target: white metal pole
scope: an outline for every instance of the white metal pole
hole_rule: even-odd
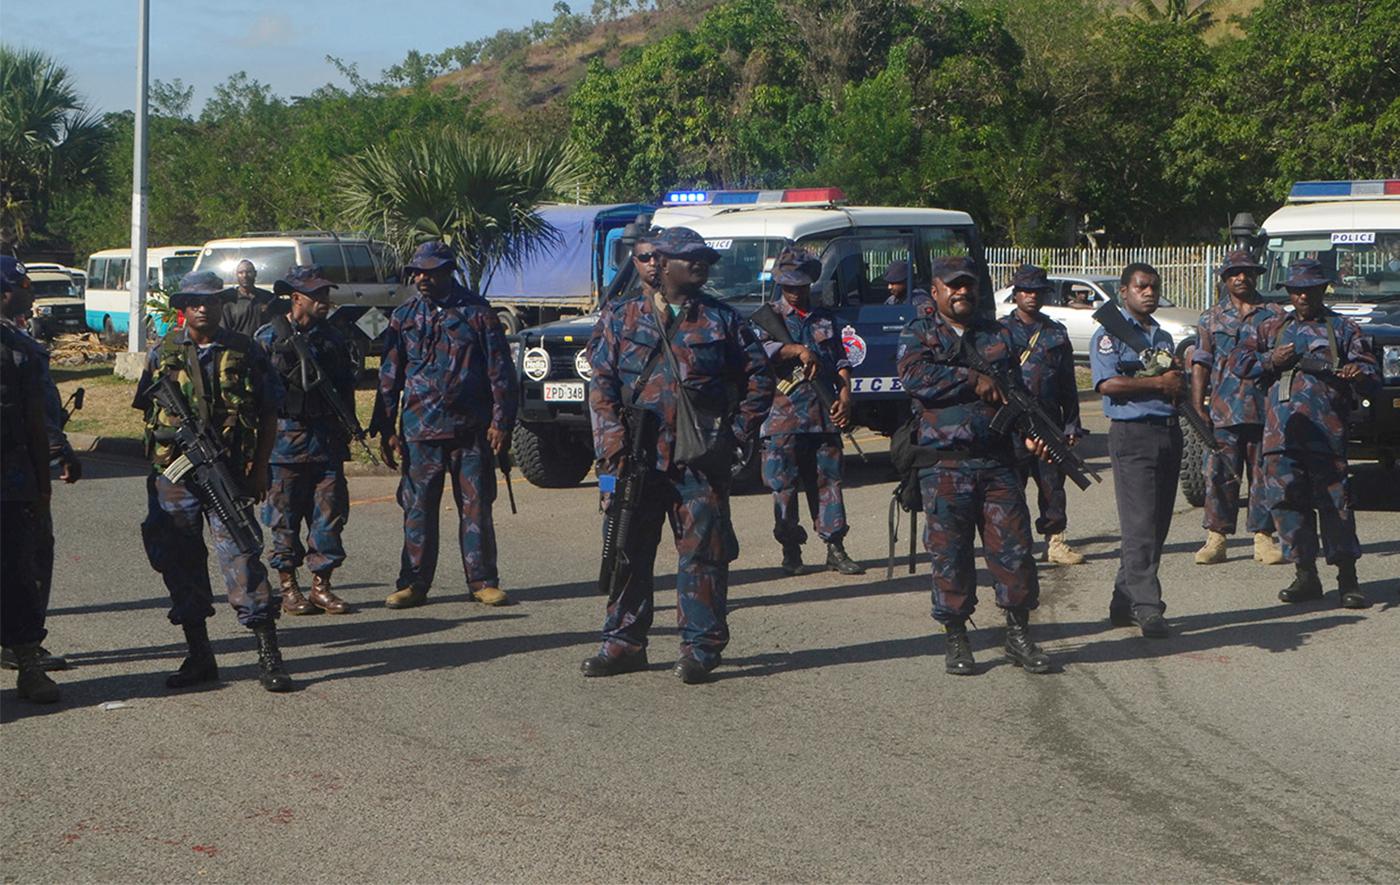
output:
[[[149,57],[149,0],[137,0],[138,11],[137,86],[134,127],[134,151],[131,229],[130,297],[128,339],[128,351],[134,353],[144,351],[145,319],[147,220],[147,135]]]

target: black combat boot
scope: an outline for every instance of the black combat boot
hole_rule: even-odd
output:
[[[801,574],[803,567],[801,551],[801,544],[795,543],[783,543],[782,548],[783,553],[782,570],[788,575],[793,576]]]
[[[200,621],[182,626],[189,652],[176,673],[170,675],[165,682],[168,688],[186,688],[205,683],[215,682],[219,679],[216,661],[209,640],[206,621]]]
[[[258,649],[259,681],[266,690],[272,692],[287,692],[293,690],[294,686],[293,680],[286,670],[278,646],[275,622],[266,622],[252,627],[257,640]]]
[[[828,551],[826,564],[829,570],[833,570],[845,575],[863,575],[866,569],[849,557],[841,541],[828,542],[827,547]]]
[[[1014,665],[1024,668],[1027,672],[1041,674],[1053,672],[1050,658],[1029,638],[1029,612],[1025,609],[1006,609],[1006,628],[1005,651],[1007,659]]]
[[[1355,567],[1355,560],[1337,562],[1339,602],[1342,607],[1352,609],[1361,609],[1368,608],[1370,604],[1368,600],[1360,589]]]
[[[1290,585],[1279,592],[1278,597],[1283,603],[1298,603],[1322,598],[1324,593],[1320,579],[1317,572],[1315,563],[1295,563],[1295,579]]]
[[[17,694],[20,699],[41,704],[56,703],[60,698],[60,688],[47,674],[42,664],[42,650],[38,643],[13,647],[18,674],[17,681]]]
[[[59,671],[69,669],[70,665],[67,659],[49,652],[42,646],[38,647],[39,657],[38,661],[41,669],[45,671]],[[19,669],[17,656],[12,648],[2,648],[0,652],[0,669],[13,670]]]
[[[965,623],[960,622],[945,625],[945,672],[954,675],[974,675],[977,671]]]

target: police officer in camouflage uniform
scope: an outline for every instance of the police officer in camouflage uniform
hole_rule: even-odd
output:
[[[1031,525],[1022,483],[1015,465],[1021,446],[1041,456],[1043,445],[992,431],[991,422],[1003,401],[992,380],[961,363],[961,348],[972,347],[990,364],[1014,364],[1014,348],[1005,327],[977,313],[979,274],[974,261],[961,255],[938,257],[933,268],[935,313],[911,319],[901,334],[897,352],[899,374],[917,420],[913,443],[937,452],[937,464],[920,469],[918,477],[926,521],[924,543],[932,559],[934,619],[946,629],[945,670],[959,676],[977,672],[966,626],[976,607],[975,535],[980,529],[986,565],[992,576],[997,602],[1007,620],[1005,651],[1008,660],[1032,673],[1048,673],[1053,668],[1049,657],[1032,642],[1029,633],[1029,612],[1038,606],[1039,585],[1032,550]]]
[[[385,338],[376,404],[370,432],[381,435],[381,453],[389,467],[402,462],[398,499],[404,513],[404,539],[397,588],[384,602],[389,608],[407,608],[424,604],[433,580],[438,559],[441,500],[445,481],[450,477],[459,518],[459,544],[470,597],[486,605],[506,605],[510,600],[500,588],[492,507],[496,494],[495,459],[508,450],[518,406],[518,387],[514,365],[500,320],[489,304],[456,281],[457,256],[447,244],[436,241],[421,244],[404,271],[418,291],[394,311]]]
[[[49,368],[50,355],[48,349],[20,326],[20,321],[30,313],[33,299],[24,266],[11,256],[0,256],[5,280],[3,299],[0,303],[0,322],[9,325],[18,333],[13,339],[15,345],[26,351],[37,365],[43,397],[49,461],[60,465],[60,478],[70,485],[82,477],[82,464],[73,450],[63,430],[66,419],[60,395],[52,380]],[[52,521],[46,512],[36,528],[32,549],[42,597],[43,607],[47,611],[52,585],[55,545]],[[67,660],[41,648],[40,661],[45,670],[61,670],[69,668]],[[10,649],[0,649],[0,667],[17,670],[18,662]]]
[[[1013,299],[1017,307],[1001,321],[1009,333],[1025,385],[1037,398],[1047,414],[1060,422],[1068,445],[1074,446],[1086,433],[1079,420],[1079,405],[1072,346],[1065,326],[1042,313],[1040,300],[1043,294],[1054,289],[1044,269],[1030,265],[1022,265],[1012,278]],[[1056,465],[1047,461],[1022,457],[1019,464],[1024,479],[1034,479],[1038,495],[1037,533],[1047,538],[1042,561],[1065,565],[1080,565],[1086,558],[1065,542],[1064,535],[1067,525],[1067,499],[1064,474]]]
[[[245,258],[239,262],[235,269],[236,286],[232,291],[235,299],[225,307],[221,324],[225,329],[251,337],[264,325],[277,316],[284,316],[289,308],[288,300],[256,285],[257,273],[255,265]]]
[[[1359,325],[1331,310],[1322,302],[1331,279],[1320,263],[1311,258],[1291,262],[1287,277],[1280,285],[1286,288],[1295,311],[1266,320],[1238,348],[1233,370],[1242,378],[1254,381],[1264,392],[1265,422],[1261,446],[1266,500],[1280,537],[1284,557],[1295,564],[1295,580],[1278,594],[1282,602],[1295,603],[1321,598],[1324,592],[1316,565],[1319,550],[1317,522],[1321,522],[1322,550],[1327,562],[1338,569],[1338,596],[1343,608],[1366,608],[1369,603],[1359,586],[1355,564],[1361,553],[1347,488],[1346,428],[1356,390],[1377,382],[1376,358],[1365,349]]]
[[[1226,561],[1226,538],[1235,532],[1239,506],[1240,476],[1248,475],[1249,486],[1246,530],[1253,533],[1255,560],[1271,565],[1285,561],[1272,536],[1272,521],[1264,501],[1264,482],[1260,471],[1264,413],[1263,392],[1253,379],[1242,379],[1231,370],[1232,352],[1267,320],[1283,314],[1278,308],[1263,303],[1257,290],[1257,279],[1264,269],[1246,249],[1236,249],[1227,255],[1219,271],[1226,297],[1201,315],[1191,371],[1191,405],[1214,426],[1214,438],[1224,455],[1208,454],[1205,466],[1206,487],[1203,526],[1207,532],[1206,542],[1195,555],[1196,564],[1213,564]]]
[[[273,286],[278,295],[290,297],[290,314],[275,317],[258,331],[255,339],[267,349],[272,365],[282,378],[286,394],[278,416],[277,439],[270,460],[270,485],[263,509],[263,519],[273,535],[269,563],[279,574],[283,614],[302,615],[322,611],[332,614],[347,614],[352,607],[333,592],[331,577],[346,558],[341,535],[349,514],[348,490],[343,465],[349,457],[349,434],[326,399],[336,396],[350,416],[354,414],[356,369],[347,341],[327,319],[331,305],[331,284],[318,266],[295,266]],[[311,592],[305,596],[298,583],[297,570],[305,561],[312,575]],[[301,523],[307,524],[307,545],[302,545]]]
[[[1173,338],[1151,317],[1161,302],[1161,278],[1156,269],[1146,263],[1130,263],[1120,275],[1120,311],[1148,342],[1148,350],[1140,352],[1099,327],[1090,339],[1091,370],[1095,388],[1103,397],[1104,415],[1110,420],[1109,449],[1121,535],[1120,562],[1109,607],[1109,621],[1116,626],[1137,626],[1146,638],[1166,638],[1169,634],[1158,571],[1175,504],[1183,444],[1175,403],[1186,396],[1184,373],[1169,359],[1174,350]],[[1165,369],[1153,375],[1160,359]]]
[[[600,476],[615,476],[628,449],[624,413],[632,406],[643,410],[654,430],[655,446],[642,504],[625,556],[628,564],[622,591],[608,608],[600,651],[581,665],[585,677],[611,676],[647,668],[647,634],[653,621],[653,567],[663,521],[669,520],[678,552],[677,611],[682,653],[674,671],[687,685],[707,681],[728,641],[727,612],[728,565],[737,555],[737,543],[728,514],[729,467],[721,462],[700,467],[675,462],[677,401],[682,386],[693,405],[721,413],[738,401],[731,425],[722,428],[718,448],[753,440],[771,404],[774,383],[764,351],[737,312],[701,291],[719,254],[690,228],[668,228],[652,242],[661,259],[661,291],[654,296],[634,295],[605,305],[600,320],[600,333],[591,354],[593,374],[589,395],[598,430],[596,437]],[[663,355],[664,336],[674,355],[675,369]]]
[[[276,434],[276,417],[284,392],[262,346],[248,337],[220,327],[222,307],[233,295],[213,272],[192,272],[184,277],[170,299],[171,307],[184,310],[185,324],[151,349],[133,406],[146,414],[146,451],[155,468],[147,480],[148,515],[140,530],[151,566],[160,573],[172,599],[169,620],[182,627],[190,652],[177,672],[166,679],[168,688],[187,688],[218,680],[218,670],[205,623],[214,613],[202,524],[207,521],[230,601],[241,624],[256,634],[260,682],[267,691],[288,692],[295,686],[283,663],[276,635],[278,600],[261,559],[261,537],[256,552],[243,552],[218,514],[203,500],[186,476],[174,482],[163,474],[181,454],[168,432],[180,422],[149,395],[152,381],[171,376],[196,416],[215,430],[229,457],[229,469],[246,484],[247,496],[261,501],[268,487],[268,465]]]
[[[900,259],[889,262],[883,275],[889,295],[883,304],[891,306],[908,304],[915,309],[916,314],[932,314],[936,309],[929,292],[922,288],[914,288],[910,265],[908,261]]]
[[[38,703],[54,703],[60,699],[60,689],[45,671],[44,637],[47,600],[34,551],[41,541],[42,525],[48,521],[51,487],[49,474],[43,365],[25,341],[25,335],[7,318],[0,326],[0,531],[0,646],[18,670],[17,693],[20,699]],[[17,314],[25,313],[33,306],[24,266],[8,255],[0,258],[0,270],[7,315],[12,307]]]
[[[851,421],[850,364],[841,341],[833,314],[824,307],[812,306],[809,293],[822,268],[819,260],[805,251],[790,248],[777,256],[772,277],[781,294],[773,307],[785,325],[793,344],[782,344],[756,325],[753,331],[781,376],[795,363],[799,365],[807,382],[792,386],[787,378],[779,382],[769,413],[760,430],[763,443],[762,475],[774,498],[774,536],[783,548],[782,569],[791,576],[802,571],[801,547],[808,537],[799,522],[798,489],[803,486],[816,533],[827,546],[826,568],[848,575],[864,574],[865,569],[849,557],[842,543],[848,529],[842,494],[843,453],[840,433]],[[813,383],[826,383],[836,392],[830,413],[822,407]]]

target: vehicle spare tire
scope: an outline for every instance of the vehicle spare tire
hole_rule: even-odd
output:
[[[544,488],[563,488],[577,486],[592,467],[593,455],[592,447],[551,426],[521,422],[516,427],[512,437],[511,454],[522,475],[533,485]]]
[[[1195,434],[1187,430],[1184,434],[1184,444],[1180,476],[1180,487],[1185,498],[1194,507],[1203,506],[1206,490],[1205,464],[1207,453],[1206,449]]]

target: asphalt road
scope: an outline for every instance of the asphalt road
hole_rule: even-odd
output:
[[[1400,513],[1362,512],[1360,577],[1376,605],[1358,613],[1322,603],[1290,608],[1274,598],[1292,570],[1252,563],[1247,538],[1234,539],[1227,565],[1195,567],[1201,515],[1180,502],[1163,574],[1174,637],[1152,642],[1104,620],[1117,552],[1111,480],[1071,499],[1071,535],[1091,560],[1081,568],[1044,567],[1036,635],[1062,667],[1055,675],[1030,676],[1000,661],[1000,617],[987,600],[973,642],[984,671],[973,679],[946,676],[929,609],[927,562],[885,581],[886,461],[850,470],[851,553],[871,567],[867,577],[781,576],[766,496],[742,496],[733,506],[744,550],[731,575],[732,641],[716,683],[687,688],[668,672],[677,648],[671,578],[662,577],[651,672],[585,682],[576,668],[595,649],[602,605],[596,594],[597,490],[542,491],[517,482],[520,516],[498,507],[502,571],[517,606],[488,610],[466,599],[451,532],[445,535],[439,580],[428,607],[395,613],[381,607],[396,574],[400,525],[392,477],[356,477],[341,588],[360,613],[282,620],[283,649],[302,690],[273,696],[257,687],[252,640],[223,605],[211,626],[225,681],[212,691],[168,695],[162,681],[182,656],[181,634],[165,620],[166,594],[138,548],[143,472],[132,462],[93,457],[84,483],[58,491],[59,561],[48,645],[78,664],[60,675],[65,700],[51,709],[18,703],[8,673],[0,699],[4,809],[0,866],[6,881],[891,880],[909,881],[1400,880],[1400,611]],[[1381,503],[1394,498],[1373,469],[1356,486]],[[1094,463],[1108,472],[1098,435]]]

